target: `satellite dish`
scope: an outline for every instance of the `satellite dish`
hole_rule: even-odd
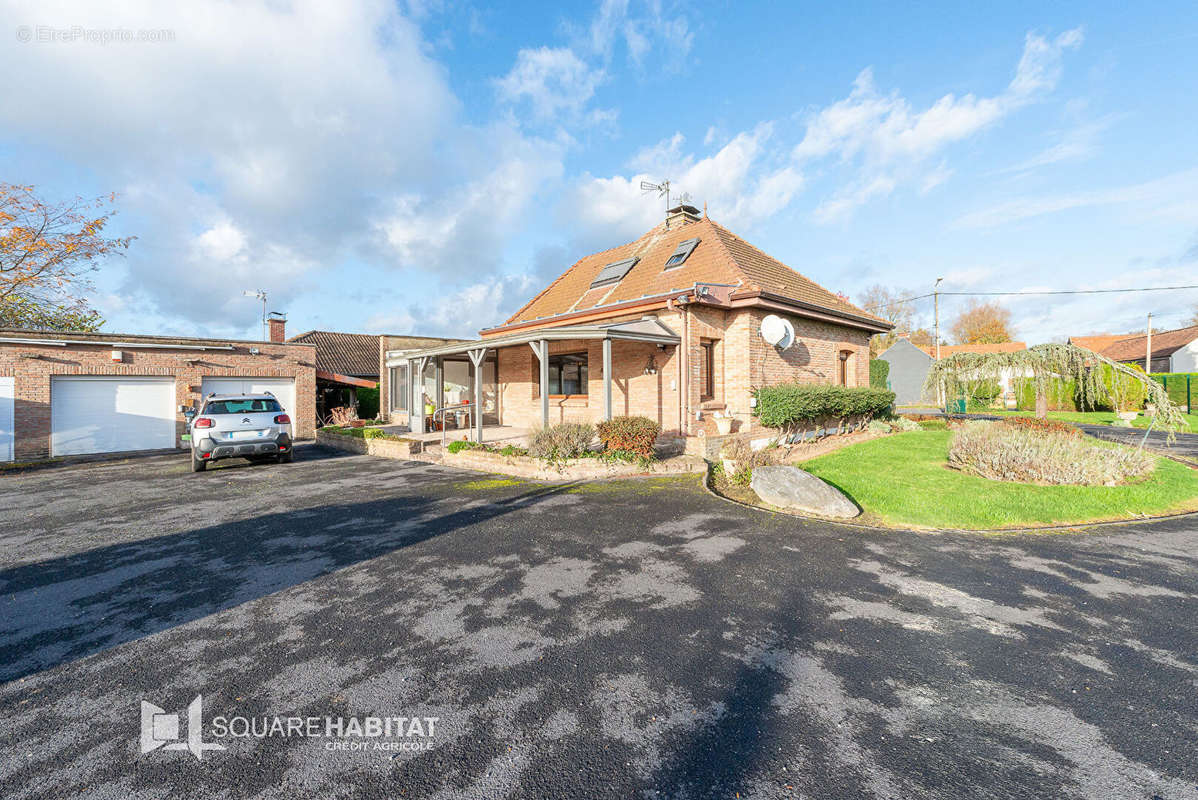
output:
[[[764,340],[770,344],[781,349],[786,349],[793,343],[795,336],[793,325],[788,321],[781,317],[772,314],[766,316],[762,321],[760,327],[760,333]]]

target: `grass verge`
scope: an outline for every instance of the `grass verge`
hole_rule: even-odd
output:
[[[1198,510],[1198,471],[1167,459],[1159,459],[1154,475],[1146,481],[1115,487],[1041,486],[994,481],[958,472],[946,466],[949,431],[923,430],[873,439],[803,463],[801,467],[841,489],[866,511],[860,521],[929,528],[988,529],[1086,523]]]

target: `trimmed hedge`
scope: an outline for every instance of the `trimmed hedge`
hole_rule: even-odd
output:
[[[880,359],[871,359],[869,363],[870,387],[876,389],[887,389],[888,380],[890,365],[887,361]]]
[[[600,423],[596,426],[598,435],[606,450],[630,453],[643,458],[652,458],[654,454],[654,444],[661,431],[661,426],[655,421],[643,416],[618,416]]]
[[[754,390],[756,401],[756,413],[761,424],[767,427],[784,429],[804,424],[820,418],[858,418],[863,425],[873,416],[887,411],[894,404],[895,392],[869,387],[850,387],[816,384],[783,383]]]
[[[1154,373],[1149,376],[1155,381],[1163,385],[1169,398],[1177,405],[1182,407],[1198,405],[1195,401],[1198,396],[1198,373]],[[1188,380],[1190,395],[1187,397],[1187,376]]]

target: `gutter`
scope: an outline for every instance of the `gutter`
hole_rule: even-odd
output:
[[[209,350],[231,351],[238,349],[231,345],[193,345],[139,342],[100,341],[94,340],[14,338],[10,337],[0,337],[0,344],[16,344],[64,347],[71,345],[78,345],[104,347],[120,349],[167,349],[208,351]]]

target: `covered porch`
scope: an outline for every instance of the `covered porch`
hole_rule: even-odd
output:
[[[491,441],[505,429],[526,435],[532,427],[552,424],[551,407],[561,419],[568,405],[583,409],[574,415],[592,421],[611,418],[615,413],[630,413],[629,369],[656,380],[659,409],[662,381],[654,355],[679,346],[680,337],[654,317],[594,325],[561,326],[414,351],[388,351],[385,361],[394,383],[391,389],[406,407],[409,436],[469,429],[472,441]],[[613,359],[623,359],[622,408],[617,412],[613,399],[613,384],[619,380],[621,370],[613,368]],[[639,359],[634,369],[627,366],[631,359]],[[674,392],[679,381],[670,380]],[[527,387],[528,397],[519,392]]]

